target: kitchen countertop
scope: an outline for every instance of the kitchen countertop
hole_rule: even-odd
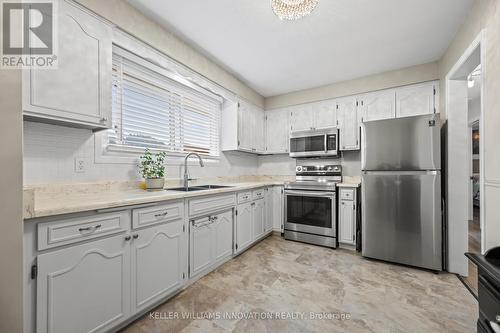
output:
[[[342,188],[357,188],[362,184],[359,182],[342,182],[337,184],[337,187]]]
[[[253,189],[261,187],[277,185],[283,185],[284,181],[272,180],[260,181],[233,183],[223,183],[218,185],[226,185],[232,187],[190,192],[172,191],[168,190],[156,191],[149,191],[137,188],[132,188],[113,191],[91,191],[80,193],[71,192],[63,193],[54,191],[49,192],[33,193],[33,189],[25,189],[24,219],[28,219],[73,213],[103,209],[121,207],[194,197],[234,192]],[[192,186],[198,186],[198,184]]]

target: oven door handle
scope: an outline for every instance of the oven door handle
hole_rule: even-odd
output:
[[[301,191],[285,190],[285,195],[296,195],[314,197],[327,197],[333,199],[335,198],[335,193],[333,192],[321,192],[305,191]]]

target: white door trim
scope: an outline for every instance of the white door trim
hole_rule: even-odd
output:
[[[456,115],[450,112],[450,81],[458,71],[475,51],[479,46],[480,50],[480,61],[482,68],[482,74],[480,78],[481,82],[481,105],[479,127],[481,135],[484,138],[484,114],[485,96],[484,92],[485,70],[485,29],[483,29],[472,42],[448,73],[445,78],[446,96],[446,113],[448,120]],[[480,215],[481,237],[481,252],[484,253],[485,235],[486,231],[484,218],[485,206],[485,168],[484,139],[480,143]],[[468,244],[462,244],[461,248],[448,248],[448,257],[462,258],[459,265],[453,265],[450,259],[448,270],[452,272],[467,276],[468,269],[467,260],[463,254],[468,251]],[[452,223],[448,223],[448,236],[453,235],[453,228],[455,227]],[[448,182],[448,194],[450,189],[450,182]],[[460,116],[467,117],[467,114]],[[467,220],[467,215],[463,220]],[[463,181],[469,181],[467,178]]]

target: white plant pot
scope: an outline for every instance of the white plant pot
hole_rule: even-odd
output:
[[[146,180],[145,178],[146,189],[151,190],[159,190],[164,188],[165,180],[164,178],[147,178]]]

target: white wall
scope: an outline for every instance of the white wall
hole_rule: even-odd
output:
[[[500,245],[500,204],[500,164],[500,133],[498,129],[500,125],[500,96],[498,92],[500,88],[500,54],[499,50],[500,40],[500,2],[496,0],[477,0],[469,15],[451,43],[439,64],[439,68],[441,80],[441,91],[445,92],[445,77],[450,70],[481,31],[485,28],[485,50],[483,56],[485,61],[482,65],[484,80],[484,122],[484,127],[481,137],[485,147],[485,153],[483,157],[485,171],[484,176],[485,187],[482,195],[484,199],[484,205],[483,209],[485,222],[484,228],[485,234],[485,250]],[[441,96],[442,101],[441,105],[445,105],[445,96],[444,92]]]
[[[142,179],[137,171],[137,165],[130,164],[95,163],[94,154],[94,135],[90,130],[73,128],[32,122],[24,122],[24,181],[26,185],[43,184],[53,182],[63,183],[103,181],[112,180],[121,181]],[[258,162],[256,156],[247,153],[231,153],[221,154],[220,163],[207,163],[203,169],[197,165],[190,165],[190,176],[196,178],[249,175],[257,174]],[[179,165],[167,165],[166,174],[167,179],[182,179],[183,168]],[[86,173],[76,173],[74,169],[75,157],[84,158],[86,165]]]
[[[258,156],[258,175],[295,175],[296,160],[286,155],[273,155],[269,156]],[[361,170],[360,151],[349,151],[342,153],[342,157],[338,159],[335,163],[341,164],[343,167],[343,175],[352,177],[361,175]]]
[[[480,119],[481,103],[480,96],[476,98],[468,101],[468,122],[469,124],[476,121]]]

